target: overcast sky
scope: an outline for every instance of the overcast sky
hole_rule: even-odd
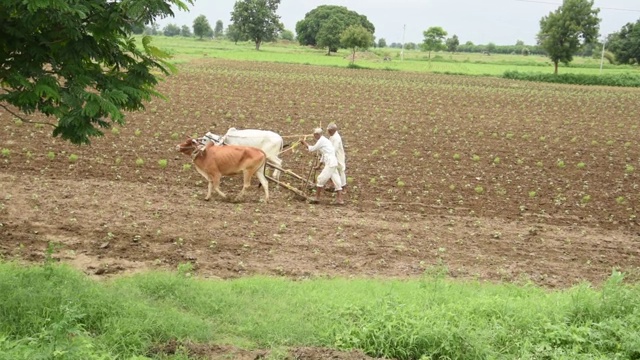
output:
[[[423,31],[432,26],[441,26],[450,36],[457,34],[462,44],[469,40],[479,45],[493,42],[499,45],[510,45],[521,39],[527,44],[535,44],[535,37],[539,29],[539,22],[541,18],[561,6],[562,0],[333,0],[282,0],[277,12],[286,28],[295,32],[295,24],[304,18],[306,13],[321,5],[340,5],[367,17],[374,26],[376,39],[383,38],[389,43],[403,41],[403,27],[406,26],[404,41],[419,43],[423,40]],[[601,9],[599,16],[602,20],[599,32],[604,35],[617,31],[628,22],[636,22],[640,17],[640,0],[595,0],[595,6]],[[161,27],[169,23],[192,26],[193,20],[200,15],[205,15],[213,28],[217,20],[222,20],[225,30],[230,21],[230,16],[235,0],[196,0],[189,12],[177,12],[175,18],[170,18],[159,21]]]

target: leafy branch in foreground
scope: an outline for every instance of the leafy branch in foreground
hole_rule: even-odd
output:
[[[162,95],[153,89],[160,79],[152,71],[168,75],[176,69],[164,60],[168,55],[150,44],[151,38],[147,36],[142,38],[142,48],[137,47],[136,39],[132,37],[134,27],[152,22],[156,19],[174,15],[172,5],[181,10],[187,10],[186,3],[193,4],[193,0],[168,0],[148,2],[144,0],[98,1],[68,0],[35,1],[7,0],[0,3],[0,105],[15,116],[7,105],[11,105],[27,114],[38,112],[56,118],[53,134],[76,144],[89,143],[89,138],[103,134],[100,128],[109,128],[113,123],[124,124],[124,111],[134,111],[144,109],[143,102]]]

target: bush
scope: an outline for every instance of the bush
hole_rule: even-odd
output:
[[[559,74],[537,73],[527,73],[515,71],[508,71],[503,74],[503,78],[518,80],[567,84],[580,85],[596,85],[607,86],[630,87],[640,87],[640,76],[629,73],[612,75],[608,74],[602,75],[574,74]]]
[[[346,309],[336,318],[334,327],[331,334],[334,340],[334,344],[337,348],[346,350],[359,349],[372,356],[399,359],[420,359],[424,354],[429,354],[431,358],[460,358],[464,356],[468,358],[486,358],[489,354],[489,346],[483,341],[476,338],[477,334],[472,331],[467,331],[466,324],[452,322],[451,315],[435,311],[427,313],[420,317],[416,317],[413,309],[409,309],[391,298],[384,298],[371,307],[353,307]]]
[[[349,63],[347,66],[347,68],[352,69],[370,69],[369,67],[361,66],[354,63]]]

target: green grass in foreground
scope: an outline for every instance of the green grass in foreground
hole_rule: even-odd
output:
[[[52,265],[25,267],[10,263],[0,263],[0,359],[143,359],[154,354],[148,350],[171,339],[216,344],[230,344],[247,349],[277,349],[290,346],[319,346],[344,349],[359,348],[371,355],[402,359],[636,359],[640,357],[640,286],[624,285],[621,274],[615,272],[601,289],[594,289],[586,284],[562,291],[547,291],[534,286],[497,285],[474,282],[461,283],[445,280],[442,269],[436,269],[418,280],[368,280],[322,279],[295,281],[277,278],[254,277],[227,281],[198,279],[187,276],[188,267],[182,267],[178,273],[149,273],[103,282],[92,281],[83,274],[64,266]],[[161,358],[186,359],[184,352]]]

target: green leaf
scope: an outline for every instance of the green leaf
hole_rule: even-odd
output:
[[[0,82],[4,90],[0,97],[0,101],[8,103],[27,113],[37,111],[57,117],[58,122],[53,134],[77,144],[89,143],[89,137],[102,135],[98,127],[109,127],[111,122],[124,122],[123,110],[132,111],[143,109],[143,103],[160,94],[153,90],[158,83],[157,70],[167,75],[176,70],[174,66],[164,61],[169,55],[151,44],[151,37],[142,37],[142,49],[137,48],[135,40],[129,34],[133,26],[174,15],[173,9],[185,10],[192,0],[122,0],[116,1],[15,0],[2,2],[3,26],[2,53],[12,55],[1,58]]]

